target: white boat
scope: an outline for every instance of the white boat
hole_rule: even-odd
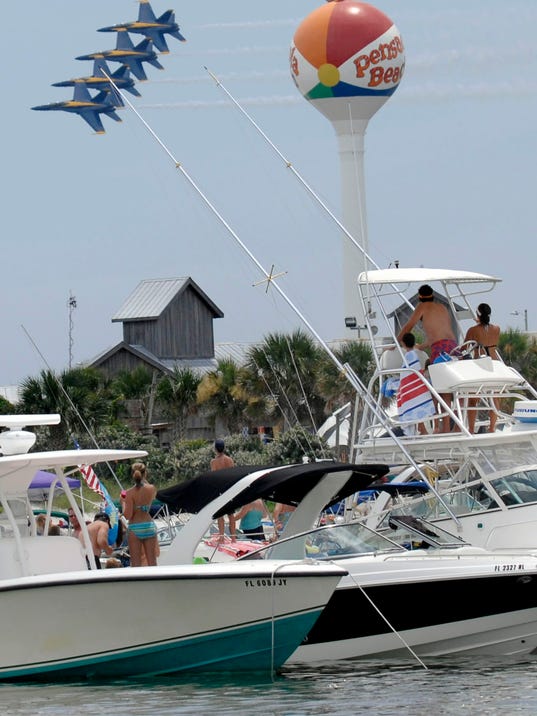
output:
[[[3,628],[0,649],[0,680],[53,680],[71,678],[105,678],[176,673],[187,670],[218,671],[272,670],[280,667],[305,636],[321,612],[344,572],[340,567],[304,560],[195,565],[117,569],[88,569],[86,560],[95,567],[94,555],[72,536],[38,536],[27,489],[38,470],[52,470],[75,512],[79,510],[66,478],[80,466],[144,457],[144,451],[104,450],[77,450],[16,454],[21,449],[28,449],[36,437],[20,427],[44,422],[39,416],[0,416],[0,423],[15,428],[0,434],[3,455],[0,460],[0,616]],[[54,492],[52,488],[47,509],[49,521]],[[91,544],[85,530],[85,545]]]
[[[193,515],[159,561],[169,564],[190,562],[211,521],[223,514],[228,514],[256,498],[296,505],[283,532],[283,539],[268,547],[268,557],[289,560],[311,556],[338,564],[349,572],[343,577],[318,621],[287,663],[324,662],[355,657],[429,656],[452,654],[527,655],[537,647],[537,553],[514,551],[499,554],[471,546],[431,525],[416,531],[408,521],[398,523],[411,546],[421,548],[409,550],[357,522],[333,525],[315,529],[321,510],[369,486],[388,472],[388,465],[355,465],[322,462],[269,468],[238,467],[206,474],[158,493],[158,498],[174,509],[182,508]],[[263,555],[263,551],[240,558],[239,563],[254,561]]]
[[[492,290],[500,279],[478,273],[425,268],[371,270],[359,276],[358,289],[362,304],[367,307],[367,325],[375,315],[375,324],[385,320],[384,331],[392,337],[380,343],[371,335],[376,364],[374,375],[363,393],[366,405],[351,443],[354,462],[377,460],[389,464],[393,484],[410,480],[426,480],[431,492],[419,498],[393,500],[393,494],[382,493],[379,501],[372,503],[367,524],[378,526],[396,503],[404,514],[418,514],[462,535],[467,542],[490,549],[537,549],[537,392],[517,370],[485,355],[477,357],[473,346],[463,345],[465,330],[461,322],[472,318],[483,294]],[[409,300],[425,282],[431,286],[450,308],[461,345],[455,353],[464,357],[428,366],[428,372],[415,374],[440,405],[439,412],[449,415],[454,432],[434,434],[432,424],[426,422],[427,432],[419,435],[415,423],[400,421],[394,402],[383,395],[383,387],[389,379],[398,379],[402,372],[403,356],[395,338],[412,309]],[[487,427],[489,410],[496,410],[495,400],[500,402],[496,430],[492,433],[469,434],[468,419],[471,410],[487,411],[482,430]],[[449,405],[442,400],[442,393],[453,397]]]

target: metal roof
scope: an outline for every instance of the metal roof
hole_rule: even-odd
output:
[[[210,308],[217,317],[222,317],[223,313],[219,309],[190,277],[179,277],[181,278],[158,279],[146,279],[141,281],[112,318],[112,322],[116,322],[157,319],[177,294],[183,291],[186,287],[190,286]]]
[[[226,342],[224,343],[219,343],[215,344],[215,354],[216,360],[233,359],[236,364],[240,365],[244,365],[247,359],[248,352],[253,348],[261,344],[258,343],[244,343]]]
[[[213,358],[191,358],[179,359],[171,358],[169,359],[160,359],[160,363],[169,371],[173,371],[174,368],[183,369],[189,369],[195,373],[202,376],[217,369],[217,361]]]

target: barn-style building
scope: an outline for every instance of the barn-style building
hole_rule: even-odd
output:
[[[141,365],[165,373],[172,373],[174,366],[187,367],[205,372],[216,367],[213,320],[225,315],[190,277],[164,279],[148,279],[141,281],[114,316],[111,322],[121,322],[123,326],[123,341],[103,352],[92,361],[91,365],[100,369],[111,379],[122,371],[131,371]]]

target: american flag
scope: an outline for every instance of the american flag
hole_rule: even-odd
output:
[[[78,469],[84,478],[89,488],[97,493],[104,499],[106,499],[100,482],[91,465],[78,465]]]
[[[89,488],[97,493],[104,499],[106,499],[106,497],[99,480],[91,465],[78,465],[78,468]],[[74,442],[76,449],[80,449],[79,443],[75,440]]]

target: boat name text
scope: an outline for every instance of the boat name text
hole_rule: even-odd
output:
[[[494,565],[494,572],[505,572],[522,571],[526,569],[526,565],[522,564],[503,564],[499,565]]]
[[[287,582],[287,578],[262,578],[258,579],[249,579],[245,580],[245,587],[267,587],[282,586],[286,586]]]

